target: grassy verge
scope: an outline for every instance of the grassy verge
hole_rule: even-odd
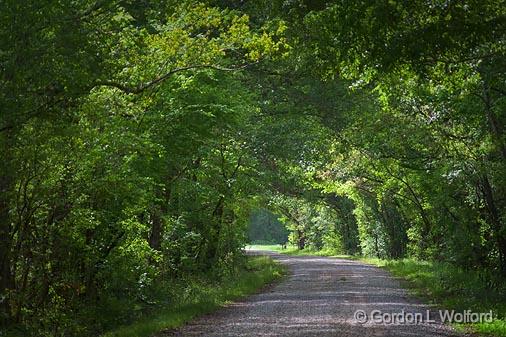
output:
[[[245,250],[251,250],[270,251],[282,251],[282,246],[279,244],[273,244],[271,245],[250,245],[246,246]]]
[[[504,284],[495,280],[495,275],[484,275],[485,272],[464,270],[448,263],[419,261],[411,259],[393,260],[365,259],[365,261],[385,268],[390,271],[393,275],[407,280],[410,288],[415,294],[446,309],[461,312],[468,310],[475,312],[487,312],[492,311],[496,318],[492,323],[485,322],[473,324],[457,325],[459,329],[497,336],[506,337],[506,294]]]
[[[165,329],[178,327],[196,317],[213,311],[226,304],[232,301],[242,297],[256,292],[264,286],[280,278],[284,273],[283,267],[268,257],[249,257],[247,267],[235,277],[223,283],[212,285],[204,286],[199,289],[199,295],[194,298],[190,298],[186,302],[179,305],[165,308],[159,311],[155,315],[145,318],[130,325],[122,327],[107,333],[102,337],[147,337]]]
[[[358,257],[347,255],[341,255],[332,250],[310,250],[308,249],[300,250],[295,246],[287,246],[284,249],[281,245],[277,244],[278,245],[252,245],[246,246],[246,250],[272,251],[294,256],[322,256],[339,258],[356,259],[361,259]]]
[[[413,294],[432,304],[458,312],[469,310],[473,312],[488,312],[492,310],[497,319],[490,323],[481,323],[455,326],[459,329],[475,332],[487,335],[506,337],[506,285],[493,275],[480,271],[474,271],[464,270],[448,263],[420,261],[412,259],[388,260],[341,255],[331,251],[297,250],[295,246],[284,249],[278,246],[251,246],[251,249],[271,250],[290,255],[311,255],[353,259],[384,268],[389,271],[396,277],[406,280],[405,284]]]

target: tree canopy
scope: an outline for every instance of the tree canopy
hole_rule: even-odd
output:
[[[231,276],[243,262],[243,246],[255,235],[249,222],[284,223],[291,241],[300,248],[331,249],[341,253],[393,258],[412,257],[449,262],[467,269],[479,269],[491,277],[506,278],[506,4],[503,0],[429,1],[304,1],[172,1],[89,0],[85,1],[5,1],[0,4],[0,317],[3,326],[15,327],[26,336],[90,336],[107,330],[109,322],[89,318],[125,298],[136,303],[157,303],[155,293],[164,292],[171,298],[171,285],[204,275]],[[271,229],[271,240],[281,242],[287,233]]]

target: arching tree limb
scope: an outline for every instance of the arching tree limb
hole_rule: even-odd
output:
[[[167,79],[171,76],[177,73],[189,70],[196,69],[212,69],[222,71],[238,71],[246,68],[255,63],[249,63],[237,66],[229,68],[216,65],[206,64],[193,65],[182,67],[175,68],[160,76],[148,82],[142,83],[136,86],[132,87],[119,82],[113,81],[102,81],[95,83],[94,87],[104,86],[113,87],[118,89],[126,93],[131,94],[138,94],[156,85],[161,83]]]

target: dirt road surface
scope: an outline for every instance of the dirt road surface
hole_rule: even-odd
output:
[[[439,311],[425,305],[407,294],[398,281],[384,270],[356,261],[321,257],[299,256],[291,256],[262,252],[268,254],[281,263],[287,266],[290,273],[282,282],[260,293],[228,306],[216,312],[199,318],[178,329],[163,332],[158,336],[169,337],[179,336],[234,337],[272,336],[289,337],[353,337],[384,336],[388,337],[413,336],[425,337],[442,336],[466,336],[439,322]],[[427,309],[432,322],[427,322]],[[354,317],[358,309],[364,312],[367,318],[360,312]],[[396,324],[390,324],[395,315]]]

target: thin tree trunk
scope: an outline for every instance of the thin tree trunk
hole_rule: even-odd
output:
[[[490,87],[485,73],[483,76],[483,98],[484,107],[486,115],[489,125],[489,129],[501,155],[503,160],[506,161],[506,145],[504,140],[504,136],[503,127],[495,114],[493,110],[493,102],[490,93]]]
[[[151,229],[149,238],[148,242],[150,247],[155,250],[159,251],[161,250],[162,228],[162,222],[161,211],[158,207],[154,207],[151,212],[150,216],[151,220]]]
[[[12,258],[11,254],[12,238],[12,228],[9,213],[9,206],[10,202],[9,197],[14,186],[14,180],[12,176],[11,157],[11,145],[13,137],[10,131],[6,131],[3,135],[2,158],[0,161],[0,310],[4,311],[5,315],[0,315],[0,317],[7,317],[9,320],[11,315],[9,301],[8,297],[4,297],[7,293],[15,288],[15,282],[12,267]]]
[[[494,193],[489,181],[488,177],[484,175],[481,182],[483,195],[487,211],[489,215],[491,224],[493,229],[497,247],[499,254],[499,261],[502,272],[506,274],[506,238],[503,232],[503,225],[501,221],[500,211],[497,207],[495,202]]]

